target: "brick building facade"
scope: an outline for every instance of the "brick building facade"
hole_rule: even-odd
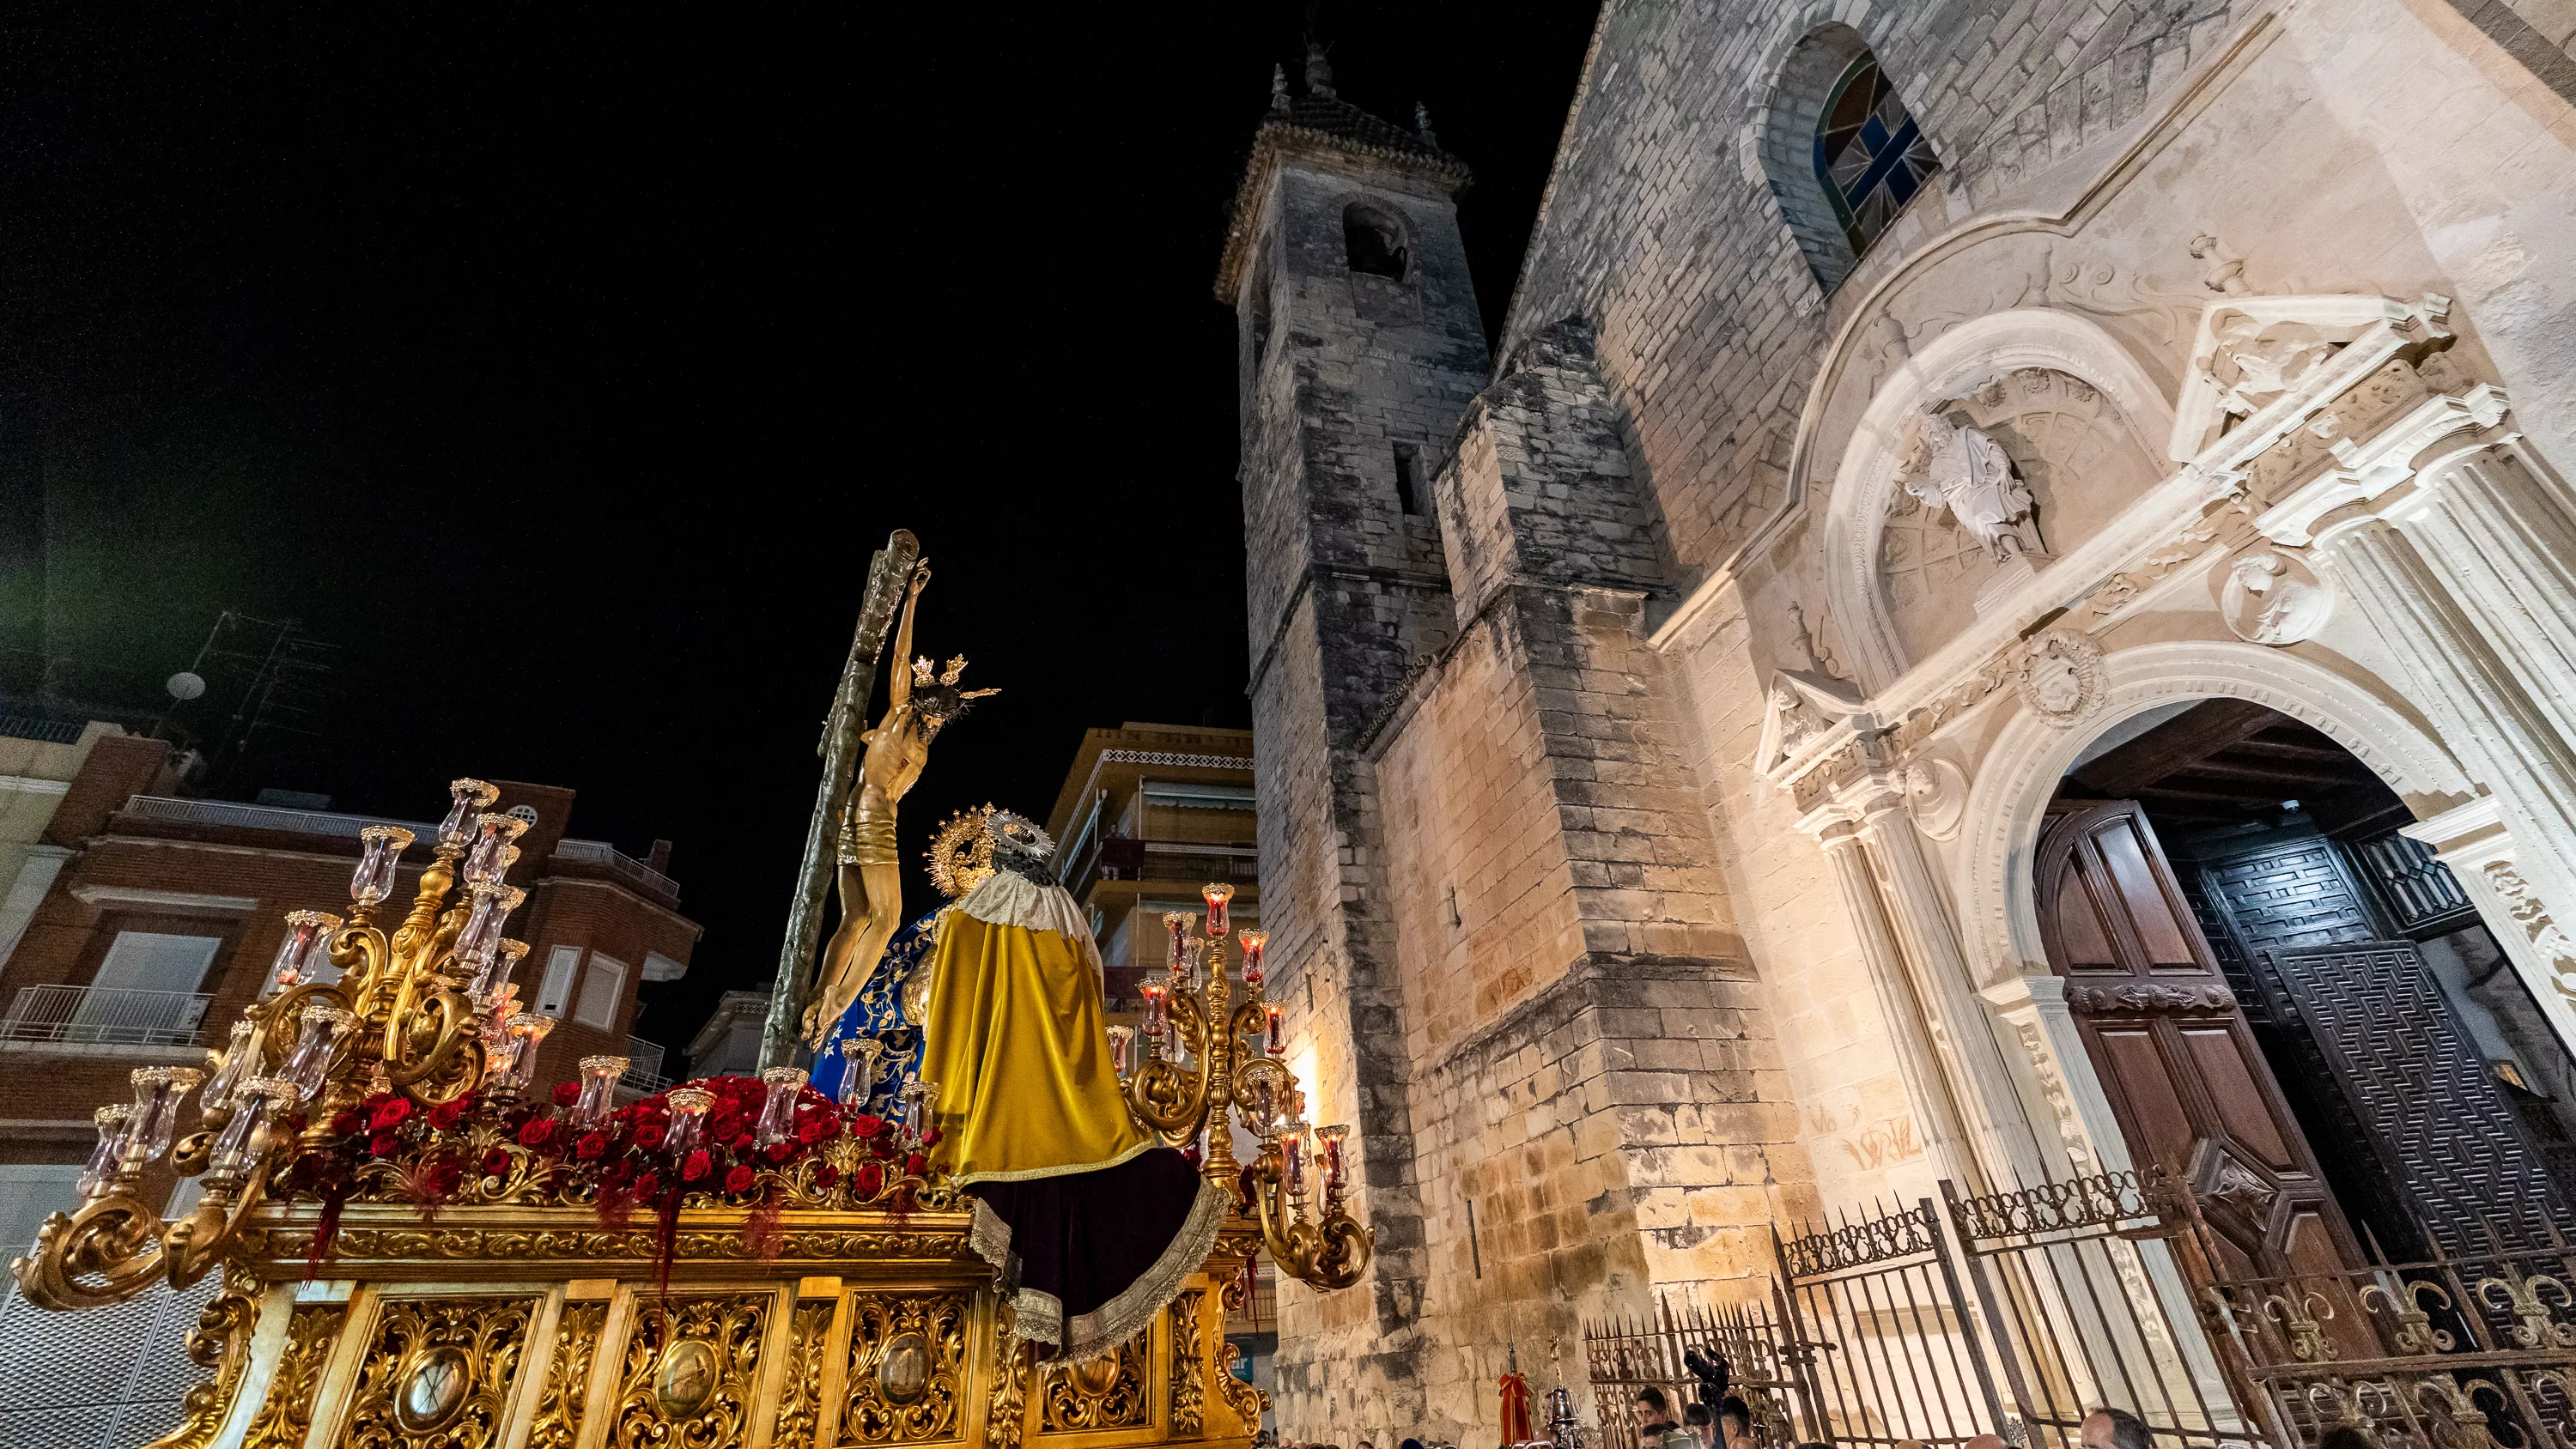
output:
[[[1275,980],[1319,1121],[1356,1124],[1377,1258],[1361,1289],[1283,1295],[1280,1424],[1290,1437],[1489,1436],[1490,1388],[1508,1353],[1585,1398],[1580,1321],[1678,1295],[1745,1297],[1771,1269],[1772,1226],[1853,1204],[2143,1162],[2158,1155],[2124,1059],[2033,875],[2066,773],[2202,700],[2252,701],[2283,731],[2265,759],[2334,755],[2401,810],[2390,848],[2454,884],[2519,998],[2494,1014],[2549,1024],[2522,1056],[2564,1058],[2576,953],[2551,917],[2576,907],[2576,586],[2571,586],[2576,160],[2566,41],[2524,4],[1999,3],[1647,5],[1605,5],[1499,343],[1488,356],[1454,215],[1467,163],[1338,99],[1319,59],[1258,125],[1216,287],[1236,316],[1261,869]],[[2236,764],[2245,799],[2129,775],[2182,864],[2240,807],[2290,831],[2298,776]],[[2290,1167],[2267,1168],[2265,1254],[2311,1251]],[[2208,1108],[2196,1066],[2172,1059],[2167,1088]],[[2240,1149],[2214,1127],[2176,1168]],[[2394,910],[2353,930],[2400,935]]]

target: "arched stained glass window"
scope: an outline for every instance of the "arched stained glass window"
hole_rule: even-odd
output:
[[[1833,88],[1818,123],[1814,144],[1814,168],[1856,254],[1863,254],[1939,166],[1931,146],[1871,54],[1864,53],[1851,62]]]

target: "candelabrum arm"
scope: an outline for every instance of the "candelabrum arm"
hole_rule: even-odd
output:
[[[125,1189],[91,1201],[74,1214],[53,1213],[42,1225],[31,1255],[13,1260],[12,1271],[24,1296],[39,1307],[60,1310],[110,1305],[135,1297],[163,1274],[163,1222],[158,1211]]]

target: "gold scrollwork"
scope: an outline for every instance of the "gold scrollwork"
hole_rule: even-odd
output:
[[[336,1442],[366,1449],[483,1449],[498,1442],[509,1391],[531,1329],[537,1300],[530,1298],[386,1299],[360,1374],[350,1413]]]
[[[847,1444],[909,1443],[950,1438],[960,1433],[967,1350],[968,1295],[962,1293],[861,1295],[854,1295],[847,1379],[839,1437]]]
[[[1270,1396],[1233,1371],[1235,1362],[1244,1356],[1243,1346],[1231,1340],[1223,1340],[1224,1356],[1216,1376],[1220,1393],[1247,1435],[1260,1430],[1262,1416],[1270,1404]]]
[[[749,1431],[758,1375],[758,1361],[772,1300],[766,1292],[670,1303],[665,1310],[641,1302],[625,1354],[624,1376],[607,1442],[614,1449],[714,1449],[743,1442]]]
[[[1021,1449],[1026,1416],[1026,1394],[1034,1353],[1033,1346],[1017,1338],[1015,1313],[1007,1301],[997,1305],[995,1316],[995,1374],[987,1408],[986,1440],[993,1449]]]
[[[1136,1427],[1150,1423],[1150,1405],[1147,1395],[1147,1334],[1142,1332],[1113,1351],[1072,1365],[1049,1364],[1041,1400],[1040,1432]],[[1183,1432],[1183,1426],[1175,1419],[1174,1432]]]
[[[1207,1295],[1204,1289],[1188,1289],[1175,1298],[1169,1310],[1171,1345],[1171,1432],[1196,1436],[1203,1428],[1207,1362],[1200,1315]]]
[[[210,1371],[207,1379],[191,1388],[181,1402],[181,1424],[146,1449],[202,1449],[211,1442],[231,1410],[247,1367],[249,1339],[258,1315],[261,1281],[238,1265],[228,1266],[224,1289],[201,1310],[196,1326],[188,1334],[184,1343],[189,1360]]]
[[[799,1303],[791,1316],[788,1372],[772,1441],[773,1449],[813,1449],[821,1405],[821,1381],[834,1306],[827,1301]]]
[[[565,1303],[559,1318],[547,1382],[527,1443],[529,1449],[570,1449],[578,1441],[593,1361],[609,1308],[605,1302]]]
[[[347,1314],[345,1304],[311,1304],[297,1306],[290,1315],[286,1339],[267,1396],[245,1434],[246,1449],[289,1449],[305,1442],[312,1408],[331,1349],[336,1343]]]

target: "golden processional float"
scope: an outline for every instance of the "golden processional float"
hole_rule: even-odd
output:
[[[873,1113],[882,1044],[854,1040],[837,1100],[790,1067],[696,1081],[620,1106],[621,1057],[584,1057],[578,1081],[541,1088],[530,1079],[549,1018],[520,1009],[510,975],[527,948],[502,934],[521,893],[505,883],[522,822],[491,812],[492,786],[461,779],[406,911],[386,927],[407,830],[384,824],[364,830],[348,917],[294,911],[276,963],[280,990],[247,1008],[205,1067],[136,1069],[131,1103],[102,1106],[79,1211],[51,1216],[12,1273],[32,1304],[75,1311],[223,1275],[185,1349],[210,1375],[185,1397],[182,1423],[157,1448],[614,1449],[866,1445],[1249,1445],[1265,1406],[1221,1332],[1264,1249],[1287,1275],[1328,1290],[1357,1281],[1373,1243],[1345,1209],[1341,1131],[1309,1129],[1262,990],[1261,931],[1240,932],[1241,968],[1230,964],[1225,885],[1208,886],[1206,917],[1170,916],[1171,970],[1151,985],[1142,1044],[1115,1028],[1120,1088],[1132,1114],[1169,1144],[1201,1142],[1201,1175],[1234,1195],[1209,1257],[1141,1333],[1082,1362],[1040,1361],[970,1239],[970,1203],[931,1161],[933,1083],[893,1083],[894,1111]],[[202,1185],[192,1211],[166,1220],[144,1187],[173,1171]],[[1263,1143],[1255,1162],[1237,1163],[1229,1117]]]

